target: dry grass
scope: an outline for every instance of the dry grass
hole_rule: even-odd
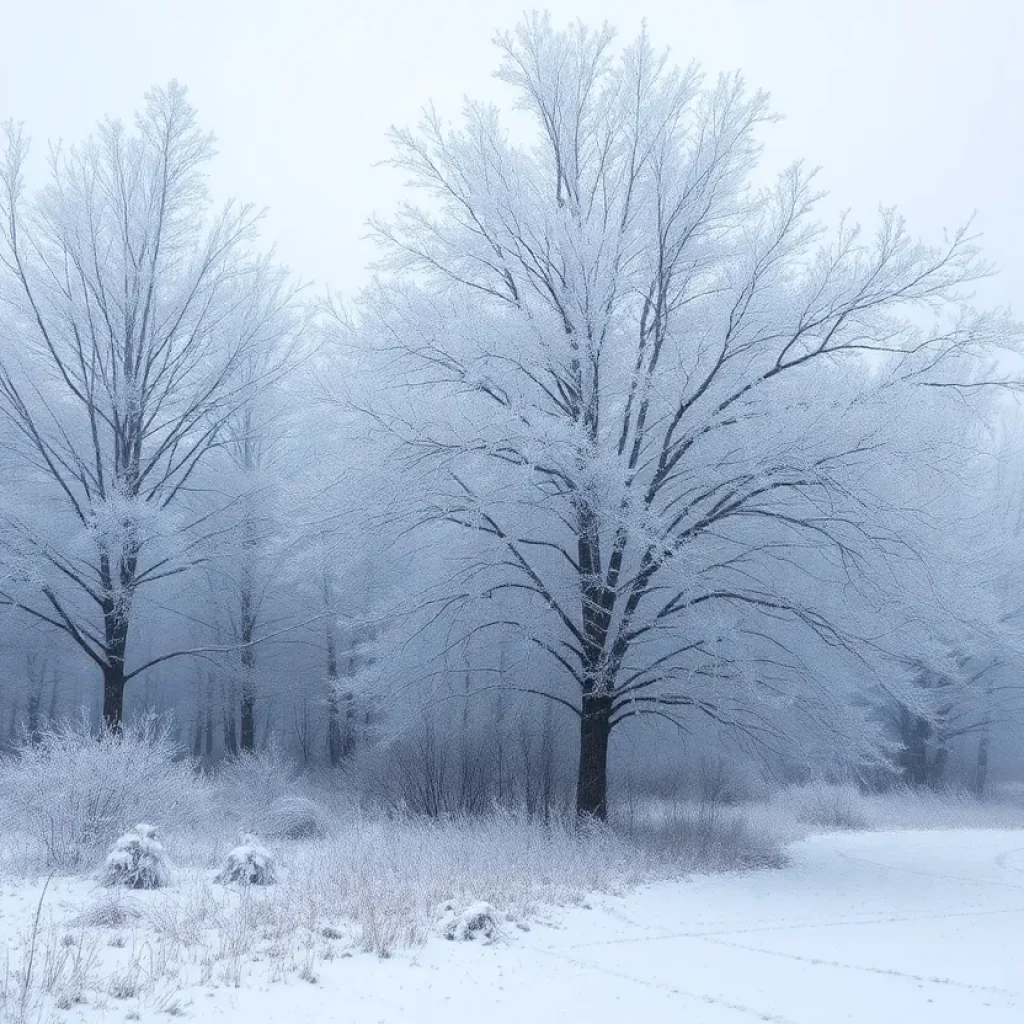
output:
[[[242,986],[254,979],[317,981],[319,963],[362,951],[384,956],[424,943],[435,927],[437,906],[489,903],[503,921],[525,924],[553,907],[584,903],[594,892],[620,892],[635,885],[694,872],[768,868],[784,864],[786,843],[815,831],[856,828],[1023,827],[1024,798],[982,803],[964,795],[903,792],[869,797],[850,787],[819,785],[790,788],[758,802],[716,799],[713,792],[690,802],[650,801],[630,804],[628,818],[614,826],[582,825],[571,817],[545,823],[524,814],[497,811],[485,816],[442,819],[360,812],[344,795],[296,784],[302,799],[289,801],[272,757],[235,764],[220,785],[168,775],[180,800],[163,833],[174,871],[166,890],[127,892],[100,889],[88,874],[99,862],[75,867],[79,874],[30,883],[53,864],[53,848],[41,840],[25,854],[24,833],[61,810],[64,804],[0,822],[0,871],[19,877],[20,912],[0,918],[0,941],[9,951],[0,981],[0,1024],[46,1024],[53,1015],[84,1001],[130,1018],[148,1008],[179,1015],[188,1005],[178,994],[191,986]],[[215,875],[245,822],[234,808],[256,817],[274,806],[287,807],[289,828],[261,839],[276,859],[279,883],[261,887],[216,884]],[[89,842],[72,844],[80,854],[106,842],[80,801],[67,805],[72,821],[58,833],[81,837],[83,821],[89,826]],[[122,828],[120,817],[138,809],[112,785],[108,828]],[[27,790],[39,766],[6,762],[5,771]]]

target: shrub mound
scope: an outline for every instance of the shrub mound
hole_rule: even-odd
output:
[[[117,840],[108,854],[101,872],[101,881],[105,886],[138,889],[157,889],[166,885],[170,877],[170,867],[164,848],[157,840],[155,827],[140,822],[130,831]]]
[[[214,880],[218,883],[263,886],[275,884],[277,880],[276,864],[272,852],[257,843],[254,837],[243,835],[243,842],[228,853],[225,864]]]
[[[491,943],[500,937],[501,932],[496,911],[489,903],[481,901],[472,903],[460,910],[455,901],[446,901],[437,908],[436,920],[438,933],[450,941],[471,941],[480,940],[486,943]]]

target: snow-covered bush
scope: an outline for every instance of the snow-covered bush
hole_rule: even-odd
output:
[[[451,941],[471,941],[480,939],[487,943],[495,941],[500,935],[500,928],[496,911],[489,903],[481,901],[472,903],[460,909],[454,901],[446,901],[437,908],[436,925],[439,934]]]
[[[781,867],[786,861],[783,841],[778,829],[746,808],[738,808],[709,803],[657,808],[657,814],[635,820],[623,830],[635,851],[660,867],[657,874],[679,871],[725,871]]]
[[[154,889],[162,887],[168,883],[170,876],[170,867],[163,847],[156,838],[156,829],[147,824],[139,823],[130,831],[119,838],[114,844],[108,855],[101,871],[100,880],[105,886],[138,889]]]
[[[291,795],[282,797],[274,802],[262,818],[261,831],[266,835],[289,840],[322,839],[327,833],[327,825],[325,813],[314,801],[302,796]]]
[[[207,818],[207,786],[167,732],[151,721],[125,727],[121,733],[92,733],[85,724],[65,725],[43,731],[35,743],[26,743],[10,755],[0,758],[0,791],[3,795],[0,827],[4,832],[22,835],[43,855],[47,868],[71,871],[96,860],[115,838],[134,822],[157,819],[169,831],[194,829]]]
[[[817,782],[791,788],[783,794],[783,801],[792,805],[798,822],[828,831],[857,830],[866,827],[867,821],[861,808],[862,800],[859,790],[853,786]]]
[[[242,818],[235,824],[243,828],[252,827],[252,823],[244,820],[246,815],[259,817],[262,831],[262,818],[273,804],[294,793],[298,783],[298,766],[274,747],[263,750],[241,753],[224,761],[215,774],[213,782],[222,811],[227,818]]]
[[[749,801],[763,790],[763,786],[753,766],[744,760],[733,760],[721,756],[702,758],[698,761],[693,779],[696,797],[699,803],[733,806]]]
[[[217,801],[222,810],[222,820],[239,830],[277,839],[302,840],[323,838],[328,832],[328,816],[322,805],[302,793],[310,784],[308,779],[301,778],[297,765],[273,746],[265,750],[243,753],[226,761],[214,776],[213,783]]]
[[[276,864],[272,853],[266,848],[258,844],[254,837],[246,835],[242,837],[242,843],[228,853],[225,864],[216,877],[217,882],[222,884],[235,883],[243,885],[267,886],[277,882]]]

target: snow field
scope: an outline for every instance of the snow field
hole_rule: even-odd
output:
[[[1024,926],[1024,830],[841,833],[808,838],[794,844],[787,867],[651,883],[626,892],[593,894],[571,906],[534,905],[529,916],[506,913],[495,942],[446,942],[439,930],[397,936],[390,957],[366,956],[367,938],[341,919],[329,926],[288,885],[260,890],[212,886],[206,873],[181,874],[171,890],[111,894],[82,879],[51,879],[37,933],[33,983],[23,1004],[19,999],[26,949],[44,883],[4,885],[0,891],[0,935],[8,950],[6,1021],[144,1019],[156,1024],[169,1012],[197,1020],[244,1019],[262,1024],[303,1024],[328,1017],[354,1023],[450,1020],[473,1014],[494,1024],[586,1018],[594,1022],[695,1020],[705,1024],[762,1020],[788,1024],[832,1022],[1017,1022],[1024,1006],[1020,952]]]

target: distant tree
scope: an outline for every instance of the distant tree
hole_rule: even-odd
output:
[[[27,141],[18,126],[6,125],[6,151],[0,171],[0,412],[10,438],[8,454],[19,472],[21,504],[4,502],[1,523],[13,568],[4,575],[3,601],[65,633],[103,672],[103,720],[115,729],[122,721],[125,684],[153,665],[190,652],[174,649],[130,665],[131,636],[140,592],[197,564],[204,521],[190,517],[188,497],[207,455],[225,442],[225,428],[267,379],[244,372],[258,352],[288,331],[292,291],[283,273],[250,249],[260,216],[252,207],[231,202],[211,218],[204,169],[213,154],[213,139],[199,129],[183,88],[173,83],[150,93],[132,132],[119,122],[107,121],[83,144],[50,152],[48,184],[31,199],[26,194]]]
[[[684,726],[688,715],[709,715],[737,734],[780,742],[807,721],[830,722],[843,700],[825,655],[865,660],[927,639],[908,609],[927,587],[921,562],[929,529],[923,495],[940,492],[971,414],[985,413],[987,360],[1000,345],[1017,345],[1006,319],[964,307],[957,289],[988,272],[966,230],[935,247],[914,241],[895,212],[886,211],[873,238],[844,220],[829,238],[815,219],[813,175],[793,166],[765,189],[750,183],[759,155],[758,129],[771,119],[767,98],[731,75],[705,86],[695,68],[678,71],[642,37],[616,56],[609,29],[557,31],[537,16],[500,38],[502,80],[510,84],[526,120],[507,127],[497,110],[470,100],[462,130],[449,130],[431,110],[417,131],[395,131],[396,162],[427,199],[376,225],[391,273],[368,296],[364,325],[392,387],[359,396],[366,411],[400,437],[409,487],[419,472],[418,525],[472,535],[471,544],[439,539],[451,552],[446,607],[468,632],[513,630],[547,659],[541,680],[520,679],[520,689],[554,699],[579,718],[578,813],[603,817],[607,811],[609,737],[619,724],[644,715]]]

